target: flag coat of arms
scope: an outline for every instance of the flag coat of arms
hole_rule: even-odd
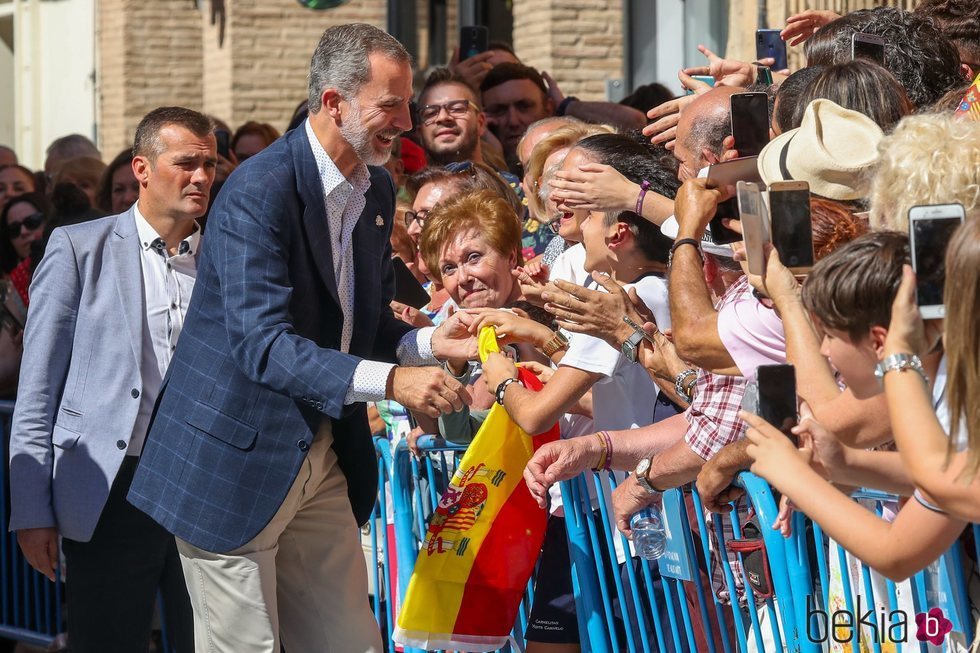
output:
[[[398,618],[393,637],[398,644],[428,650],[493,651],[502,647],[507,641],[543,541],[547,515],[532,498],[523,477],[523,469],[538,446],[559,439],[558,425],[532,438],[512,421],[504,408],[495,404],[467,449],[429,521],[427,531]],[[499,350],[493,329],[487,326],[478,336],[481,360]],[[540,390],[541,382],[527,370],[518,368],[519,380],[532,391]]]

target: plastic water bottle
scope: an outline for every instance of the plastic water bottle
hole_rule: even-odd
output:
[[[667,538],[662,515],[656,508],[648,507],[638,512],[631,518],[630,525],[633,534],[632,538],[637,555],[648,560],[657,559],[665,553],[667,545]]]

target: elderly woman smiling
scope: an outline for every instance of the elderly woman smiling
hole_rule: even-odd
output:
[[[436,205],[428,215],[420,237],[420,253],[432,275],[439,279],[455,303],[462,308],[499,308],[520,298],[522,290],[511,272],[521,263],[521,225],[511,205],[497,194],[486,189],[461,193]]]

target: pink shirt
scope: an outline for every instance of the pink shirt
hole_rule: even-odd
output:
[[[751,287],[746,283],[744,289],[735,300],[720,307],[718,315],[718,331],[721,340],[741,372],[750,382],[755,380],[758,365],[786,364],[786,344],[782,321],[773,309],[767,308],[752,293]]]

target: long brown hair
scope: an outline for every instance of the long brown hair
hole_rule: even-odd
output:
[[[965,424],[968,442],[966,466],[962,475],[972,479],[980,469],[980,403],[977,399],[980,395],[980,331],[977,327],[977,316],[980,311],[980,219],[973,215],[958,229],[950,242],[946,257],[946,279],[944,301],[946,307],[945,330],[945,348],[947,359],[947,399],[951,425],[949,456],[956,452],[956,435]]]

